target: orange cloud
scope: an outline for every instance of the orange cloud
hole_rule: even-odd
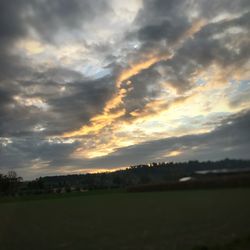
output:
[[[201,30],[207,23],[208,22],[204,19],[201,19],[194,21],[191,27],[185,32],[183,37],[189,37],[193,36],[193,35]]]
[[[123,71],[121,73],[118,77],[116,81],[116,87],[118,91],[118,92],[114,98],[109,101],[108,102],[105,106],[104,111],[107,113],[118,106],[120,104],[121,104],[123,99],[126,95],[128,90],[122,87],[122,84],[127,80],[141,72],[143,70],[147,69],[159,61],[168,58],[167,56],[153,56],[146,60],[147,61],[140,62],[131,66]],[[131,81],[127,81],[126,83],[127,85],[131,85]],[[129,89],[132,90],[132,88]]]
[[[156,63],[162,60],[167,60],[171,59],[173,55],[160,55],[153,54],[148,56],[146,60],[134,64],[129,67],[121,72],[117,78],[115,85],[117,90],[115,96],[104,105],[103,113],[92,118],[89,125],[85,125],[78,130],[71,132],[65,133],[62,137],[68,137],[85,135],[90,134],[95,134],[104,128],[111,125],[112,123],[125,114],[125,110],[120,106],[123,104],[123,100],[127,93],[133,89],[131,86],[130,88],[124,87],[133,84],[128,80],[132,77],[138,74],[142,71],[149,68]],[[207,23],[202,19],[194,22],[190,29],[185,32],[181,39],[177,42],[177,46],[184,39],[191,36],[197,32]],[[155,101],[157,105],[154,106],[156,110],[153,110],[153,113],[157,113],[167,106],[165,102],[159,101]],[[136,118],[139,114],[143,115],[143,112],[135,111],[130,114]],[[152,112],[152,108],[150,112],[146,111],[146,116]]]
[[[169,157],[174,157],[179,155],[182,154],[182,151],[178,150],[174,150],[174,151],[169,152],[164,156]]]
[[[90,125],[86,125],[82,127],[78,130],[71,132],[70,132],[63,134],[63,137],[66,138],[83,135],[93,134],[97,134],[100,130],[107,126],[111,125],[114,120],[120,117],[125,114],[125,110],[123,108],[122,110],[118,110],[117,112],[110,114],[103,114],[93,117],[90,122]]]
[[[137,75],[137,74],[143,70],[148,68],[157,62],[165,58],[167,56],[159,57],[155,56],[155,57],[150,58],[147,60],[131,66],[131,67],[127,69],[122,72],[121,73],[118,77],[116,84],[117,87],[120,88],[123,81],[127,80],[133,76]]]
[[[141,61],[132,65],[124,70],[117,76],[115,84],[116,89],[116,93],[105,105],[102,113],[92,118],[89,124],[82,127],[78,130],[63,134],[63,137],[73,137],[78,136],[91,135],[91,137],[85,137],[83,147],[72,155],[72,157],[79,157],[94,158],[109,154],[113,152],[118,148],[153,139],[158,138],[160,133],[164,137],[182,135],[190,133],[202,133],[210,131],[213,127],[205,126],[199,129],[186,127],[179,118],[185,115],[191,117],[209,114],[217,111],[226,110],[233,113],[231,109],[227,108],[227,104],[225,98],[215,104],[215,98],[213,94],[214,89],[219,89],[222,96],[225,89],[225,84],[229,78],[240,78],[246,69],[239,70],[228,68],[226,69],[215,63],[206,69],[199,69],[188,78],[193,88],[183,94],[177,93],[169,83],[162,83],[163,93],[156,99],[152,100],[142,109],[135,110],[130,113],[132,119],[124,121],[123,117],[126,113],[123,103],[123,100],[129,92],[133,89],[133,83],[129,80],[134,76],[158,62],[162,60],[168,60],[172,58],[172,55],[158,56],[155,54],[148,57],[145,61]],[[180,40],[173,48],[178,49],[179,43],[192,36],[202,28],[207,23],[203,20],[199,20],[193,24],[191,28],[185,32]],[[175,156],[181,153],[180,151],[169,152],[169,156]],[[196,84],[201,79],[207,83],[203,85]],[[206,106],[212,106],[211,110]],[[139,129],[143,132],[138,134]]]
[[[123,98],[126,96],[128,91],[132,90],[132,88],[127,89],[122,86],[124,81],[128,80],[133,76],[137,75],[137,74],[153,65],[157,62],[161,60],[169,58],[169,56],[153,56],[146,60],[146,61],[135,64],[121,72],[121,74],[117,77],[116,84],[117,92],[115,96],[110,100],[106,104],[103,110],[103,113],[92,118],[89,125],[85,125],[78,130],[70,132],[63,134],[64,139],[65,138],[84,135],[91,134],[96,134],[102,129],[110,125],[116,120],[125,114],[125,108],[118,107],[123,103]],[[131,81],[127,81],[126,84],[127,86],[132,84]]]

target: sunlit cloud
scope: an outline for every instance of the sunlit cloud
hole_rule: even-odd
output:
[[[176,150],[174,151],[169,152],[164,156],[169,157],[174,157],[179,155],[183,152]]]
[[[105,104],[104,110],[103,114],[97,116],[92,118],[89,125],[83,126],[80,130],[67,133],[64,134],[63,137],[67,137],[85,135],[91,133],[96,133],[105,127],[112,124],[115,120],[119,118],[125,114],[125,108],[118,109],[118,111],[113,111],[123,103],[123,99],[126,95],[128,90],[123,88],[122,84],[127,80],[128,80],[133,76],[137,74],[143,70],[148,68],[152,65],[161,60],[167,57],[153,57],[143,62],[135,64],[121,72],[117,78],[115,86],[117,88],[115,96]],[[127,86],[131,85],[131,81],[127,81],[126,84]]]
[[[176,136],[183,136],[189,134],[200,134],[210,132],[215,128],[216,124],[208,124],[212,117],[228,116],[250,107],[245,105],[236,107],[231,107],[229,101],[228,90],[232,91],[238,87],[237,83],[231,84],[228,79],[233,78],[233,74],[229,75],[225,75],[219,66],[212,65],[208,71],[200,72],[192,76],[192,82],[194,86],[191,90],[183,94],[179,94],[173,89],[171,85],[166,83],[162,84],[162,94],[155,100],[148,103],[143,110],[134,111],[130,114],[134,117],[131,122],[123,122],[120,118],[125,114],[125,110],[119,113],[108,113],[94,117],[91,121],[91,126],[84,126],[82,131],[76,131],[69,134],[65,134],[65,137],[88,135],[89,133],[98,135],[89,139],[95,141],[95,146],[79,151],[72,156],[75,157],[82,157],[93,158],[108,155],[113,152],[118,148],[136,144],[150,140],[155,140],[160,136],[166,138]],[[113,135],[108,137],[108,142],[104,143],[96,138],[100,135],[105,136],[106,134],[102,129],[108,126]],[[199,78],[202,80],[202,84],[196,84]],[[142,131],[139,136],[138,131]]]
[[[42,98],[36,97],[29,98],[20,96],[14,96],[13,99],[20,105],[29,107],[32,106],[39,108],[43,110],[48,110],[49,108],[49,106]]]
[[[24,50],[27,54],[31,56],[44,52],[45,48],[46,50],[46,45],[43,45],[40,41],[36,40],[35,40],[27,39],[29,40],[24,40],[18,41],[17,45],[17,48]]]
[[[243,143],[244,136],[238,130],[239,145],[232,145],[224,139],[221,127],[233,126],[246,128],[248,110],[250,109],[249,10],[249,3],[241,0],[235,4],[212,1],[168,1],[118,0],[104,1],[80,0],[70,1],[65,4],[57,0],[51,4],[48,0],[42,1],[17,1],[14,9],[6,2],[1,10],[4,18],[0,25],[0,115],[1,119],[0,130],[0,168],[7,169],[13,166],[22,174],[32,177],[47,174],[66,174],[113,170],[127,167],[131,164],[161,160],[188,160],[200,152],[200,158],[218,156],[210,140],[214,134],[221,136],[221,155],[229,155],[244,156]],[[198,141],[193,145],[189,137]]]

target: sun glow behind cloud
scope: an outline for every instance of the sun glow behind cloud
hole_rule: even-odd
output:
[[[165,60],[169,60],[174,56],[166,52],[166,55],[147,55],[147,59],[142,62],[137,63],[133,64],[126,69],[121,71],[116,80],[115,87],[116,85],[116,93],[114,97],[106,103],[104,109],[103,114],[97,116],[91,119],[90,125],[85,125],[77,131],[69,132],[64,134],[63,137],[67,138],[67,137],[87,135],[93,133],[97,133],[105,127],[110,125],[116,120],[125,114],[123,109],[119,111],[115,111],[115,114],[112,112],[123,103],[123,99],[127,94],[127,92],[132,90],[133,86],[130,88],[124,88],[123,85],[125,81],[127,86],[131,86],[131,81],[126,81],[132,77],[138,74],[142,71],[150,67],[160,61]],[[194,22],[190,29],[188,29],[180,40],[175,44],[177,45],[197,32],[207,23],[203,20],[199,20]],[[135,112],[131,115],[136,116]]]
[[[98,133],[102,129],[112,124],[116,120],[125,114],[125,109],[119,106],[123,103],[123,99],[126,95],[129,90],[128,90],[121,85],[125,82],[123,81],[129,80],[132,76],[136,75],[143,70],[148,68],[157,62],[166,58],[166,56],[162,57],[153,57],[143,62],[138,63],[131,66],[129,68],[122,71],[117,78],[115,85],[116,87],[116,93],[114,97],[106,103],[104,109],[103,114],[95,116],[91,120],[89,125],[84,126],[79,130],[67,133],[62,136],[66,138],[68,137],[86,135],[92,133]],[[127,81],[126,84],[127,86],[131,85],[131,81]]]
[[[134,118],[129,122],[124,121],[122,118],[126,111],[122,106],[123,102],[123,98],[127,95],[127,89],[123,88],[124,84],[131,87],[130,92],[133,88],[132,83],[128,81],[131,77],[136,75],[161,60],[171,59],[172,55],[168,57],[154,57],[142,63],[136,64],[123,71],[118,77],[116,81],[117,94],[106,103],[103,114],[93,117],[90,122],[90,125],[85,125],[79,130],[63,134],[64,138],[84,136],[91,135],[91,139],[86,140],[95,141],[94,146],[86,147],[82,150],[80,149],[71,156],[74,158],[79,158],[83,157],[91,159],[108,155],[120,148],[145,142],[151,140],[156,140],[159,136],[164,138],[196,134],[207,133],[211,131],[215,128],[216,124],[210,123],[210,119],[213,117],[217,119],[222,115],[227,116],[242,110],[242,107],[231,107],[226,93],[230,87],[232,91],[238,86],[230,84],[230,79],[238,79],[240,74],[246,74],[246,70],[241,70],[233,71],[229,69],[226,71],[218,65],[213,65],[205,71],[198,71],[191,76],[190,80],[193,86],[191,90],[179,95],[173,88],[171,84],[166,83],[162,84],[162,94],[147,104],[143,110],[133,111],[130,115]],[[174,151],[170,153],[164,157],[173,157],[182,154],[182,151]],[[103,141],[97,138],[103,136],[107,139]],[[202,84],[195,84],[200,81]],[[200,29],[191,29],[195,31]],[[109,135],[112,130],[112,136]],[[104,128],[108,128],[107,132]]]
[[[189,159],[193,151],[198,152],[202,146],[186,147],[180,144],[173,146],[166,145],[154,154],[143,152],[137,155],[136,149],[152,143],[152,153],[157,142],[163,139],[174,141],[182,140],[177,138],[189,136],[196,138],[203,135],[212,134],[223,125],[226,120],[250,109],[250,99],[249,22],[249,3],[240,0],[235,4],[212,1],[171,1],[113,0],[107,1],[77,0],[59,4],[59,0],[54,0],[52,5],[48,0],[42,1],[18,1],[14,8],[7,8],[13,18],[5,20],[5,14],[0,38],[1,54],[0,83],[0,113],[3,121],[0,130],[4,139],[0,140],[2,148],[0,155],[5,166],[18,166],[21,170],[30,165],[29,171],[38,175],[44,171],[50,173],[72,173],[76,171],[84,172],[99,169],[125,167],[129,164],[144,162],[144,159],[160,160]],[[225,141],[225,152],[233,152],[234,146]],[[209,148],[205,156],[214,149]]]
[[[215,128],[215,124],[208,124],[211,117],[218,117],[222,114],[227,115],[238,112],[241,108],[231,108],[226,93],[230,79],[238,79],[239,75],[246,74],[246,70],[237,69],[237,71],[230,69],[226,70],[219,65],[213,64],[208,69],[197,70],[189,78],[192,88],[184,93],[179,93],[170,82],[161,83],[161,95],[146,104],[143,110],[135,110],[129,114],[134,118],[130,121],[125,121],[122,117],[126,114],[126,110],[123,104],[123,100],[133,88],[133,83],[130,79],[159,62],[165,60],[171,60],[175,54],[170,55],[155,56],[149,56],[145,61],[133,64],[124,70],[117,76],[115,84],[116,90],[115,94],[105,105],[103,109],[103,113],[92,118],[89,123],[78,130],[64,134],[63,138],[76,137],[86,137],[85,140],[90,141],[94,141],[94,146],[84,147],[73,154],[72,157],[80,157],[93,158],[107,155],[115,151],[116,149],[159,138],[160,135],[165,138],[169,137],[186,135],[191,133],[194,134],[206,133],[211,131]],[[186,31],[173,48],[177,48],[181,43],[201,30],[207,23],[204,18],[195,21],[191,27]],[[101,136],[105,137],[105,140],[97,140]]]
[[[163,93],[160,98],[149,103],[142,112],[134,113],[134,119],[130,123],[119,120],[120,116],[112,117],[118,121],[110,127],[113,136],[109,136],[105,131],[100,132],[103,127],[108,124],[109,119],[102,115],[103,120],[97,117],[95,120],[96,130],[92,131],[85,128],[86,133],[90,133],[95,132],[97,135],[94,140],[96,142],[95,147],[90,147],[74,154],[73,157],[82,157],[93,158],[107,155],[119,148],[132,145],[150,140],[154,140],[160,137],[167,138],[192,134],[208,133],[214,129],[216,125],[210,122],[213,116],[216,120],[222,115],[227,116],[240,111],[243,107],[231,107],[226,93],[237,89],[237,83],[232,84],[221,77],[221,72],[217,69],[210,77],[210,79],[204,79],[205,84],[199,85],[183,95],[171,90],[171,86],[164,83],[167,95]],[[107,142],[97,141],[99,136],[108,136]],[[177,155],[170,154],[166,157],[172,157]],[[73,136],[78,136],[82,134],[78,132]],[[98,127],[98,119],[102,127]],[[178,151],[179,156],[182,152]],[[170,92],[167,92],[169,86]]]

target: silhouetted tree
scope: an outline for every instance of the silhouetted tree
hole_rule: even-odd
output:
[[[17,193],[18,189],[19,186],[22,180],[22,177],[18,177],[15,171],[10,171],[6,174],[8,175],[4,175],[0,174],[0,194],[7,195],[13,195]]]

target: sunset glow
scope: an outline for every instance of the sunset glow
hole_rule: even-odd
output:
[[[246,139],[249,132],[250,93],[249,28],[249,3],[240,0],[235,4],[222,1],[175,1],[147,0],[125,1],[121,0],[105,1],[76,0],[61,4],[56,0],[53,5],[47,1],[17,2],[14,8],[8,6],[9,15],[2,15],[5,19],[0,38],[1,53],[0,82],[0,166],[3,171],[17,168],[20,174],[28,178],[49,174],[79,173],[105,171],[128,167],[134,164],[147,163],[155,161],[171,161],[200,159],[249,158],[247,150],[249,143]]]

